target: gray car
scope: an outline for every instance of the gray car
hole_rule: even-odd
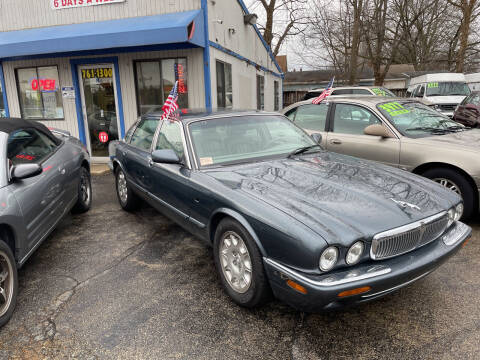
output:
[[[0,327],[10,319],[14,310],[18,288],[17,271],[53,230],[60,220],[71,210],[78,212],[87,212],[91,205],[90,157],[82,143],[65,132],[50,130],[38,122],[7,118],[0,121]]]
[[[379,162],[418,174],[435,181],[460,195],[464,201],[464,220],[478,215],[479,205],[480,173],[480,129],[471,129],[453,121],[449,118],[413,99],[366,96],[362,97],[338,97],[330,98],[318,105],[313,105],[310,100],[297,103],[283,110],[284,114],[309,133],[322,133],[322,144],[327,150]]]

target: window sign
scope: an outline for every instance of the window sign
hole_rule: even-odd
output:
[[[21,111],[22,117],[26,119],[64,119],[62,93],[59,84],[58,70],[56,66],[17,69],[16,73]]]
[[[51,0],[51,8],[56,10],[81,7],[99,5],[104,5],[116,3],[122,3],[127,0]]]

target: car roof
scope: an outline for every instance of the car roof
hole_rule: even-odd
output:
[[[37,121],[33,121],[27,120],[20,118],[0,118],[0,132],[3,132],[9,134],[17,130],[32,128],[36,129],[42,132],[52,139],[57,145],[62,141],[54,136],[47,127],[43,124]]]
[[[363,89],[370,90],[373,88],[386,88],[382,86],[362,86],[352,85],[350,86],[345,86],[337,87],[333,87],[332,90],[336,90],[353,89]],[[316,88],[309,91],[310,92],[324,90],[326,90],[323,88]]]
[[[280,113],[255,110],[217,110],[213,111],[199,110],[189,110],[186,112],[182,112],[180,116],[180,121],[185,124],[195,121],[200,120],[210,120],[214,119],[242,116],[274,115],[281,115]],[[148,118],[152,118],[159,119],[163,114],[163,112],[153,112],[142,116]]]

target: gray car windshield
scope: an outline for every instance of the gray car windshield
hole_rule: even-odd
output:
[[[463,131],[467,129],[466,127],[449,119],[449,118],[430,108],[418,102],[398,101],[393,101],[376,105],[378,109],[402,135],[413,138],[425,137],[435,135],[442,135],[454,132]]]
[[[466,83],[460,82],[427,82],[426,96],[465,96],[469,95],[471,91]]]
[[[201,167],[216,165],[240,163],[288,155],[297,150],[317,151],[321,149],[309,135],[285,118],[281,116],[271,115],[253,116],[244,116],[198,121],[189,124],[189,130],[198,162]]]

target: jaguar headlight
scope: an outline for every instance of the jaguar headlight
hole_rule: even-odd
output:
[[[319,262],[319,266],[321,270],[325,272],[329,271],[334,267],[337,262],[339,253],[338,250],[335,246],[330,246],[322,252]]]
[[[456,212],[455,221],[459,221],[463,215],[464,210],[464,206],[463,203],[459,203],[455,208]]]
[[[359,261],[364,250],[364,246],[363,242],[359,241],[355,243],[354,243],[349,249],[346,256],[346,262],[348,265],[352,265],[357,263]]]
[[[456,211],[455,208],[452,208],[448,210],[448,225],[446,226],[450,227],[453,223],[455,220],[456,215]]]

